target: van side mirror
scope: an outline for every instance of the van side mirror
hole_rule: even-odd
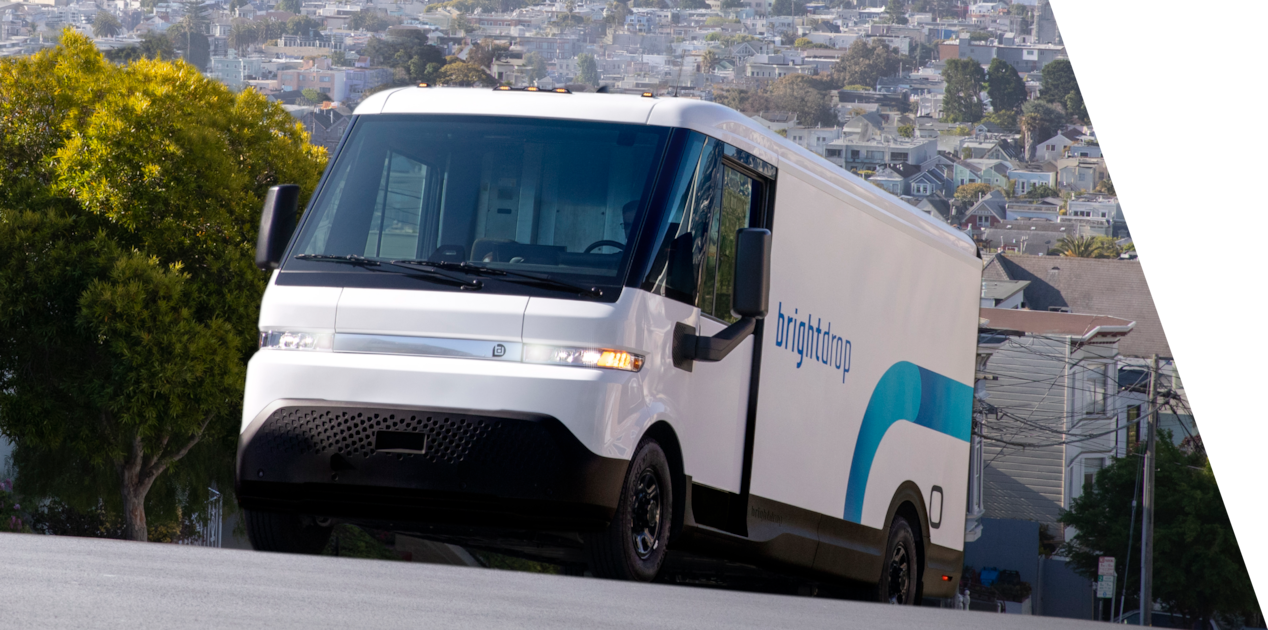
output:
[[[745,228],[738,231],[736,243],[735,281],[732,310],[741,317],[764,318],[768,311],[770,284],[770,252],[772,236],[770,231],[762,228]]]
[[[732,305],[732,310],[739,315],[740,319],[716,334],[708,337],[697,335],[694,328],[680,322],[676,325],[673,338],[673,358],[675,367],[692,372],[693,361],[717,362],[722,360],[754,332],[758,320],[763,319],[768,313],[770,264],[771,231],[759,228],[745,228],[737,231],[735,271]]]
[[[265,271],[269,271],[277,268],[287,245],[296,227],[296,220],[298,209],[299,186],[288,184],[270,187],[263,205],[256,254],[256,266]]]

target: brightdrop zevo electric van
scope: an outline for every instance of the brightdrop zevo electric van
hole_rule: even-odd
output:
[[[811,580],[874,584],[882,600],[904,603],[952,595],[961,573],[981,263],[969,238],[725,107],[697,100],[525,90],[414,87],[376,93],[361,105],[297,226],[295,187],[275,187],[265,205],[257,263],[274,271],[260,310],[260,351],[250,360],[237,465],[237,493],[255,549],[312,553],[325,546],[333,522],[348,521],[554,563],[608,577],[651,581],[678,554],[758,567]]]

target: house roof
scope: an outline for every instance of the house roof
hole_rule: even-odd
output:
[[[981,297],[984,299],[1003,300],[1011,297],[1029,285],[1029,281],[997,280],[983,280]]]
[[[917,204],[917,208],[935,215],[945,221],[948,221],[952,215],[952,207],[951,202],[939,193],[935,193],[926,197]]]
[[[1051,335],[1073,337],[1084,341],[1121,337],[1120,348],[1133,336],[1127,333],[1134,332],[1136,323],[1131,320],[1108,316],[1016,309],[980,308],[980,317],[987,322],[979,324],[979,329],[992,329],[1016,331],[1034,335]]]
[[[981,209],[985,209],[996,216],[1002,221],[1006,219],[1006,200],[1003,194],[997,190],[993,190],[984,196],[970,209],[969,214],[972,214]]]
[[[1002,254],[994,257],[985,267],[982,278],[996,280],[1028,280],[1032,283],[1025,289],[1025,300],[1032,310],[1047,311],[1052,307],[1068,308],[1071,312],[1112,316],[1137,322],[1133,333],[1119,345],[1123,355],[1135,357],[1148,357],[1154,354],[1164,357],[1172,356],[1139,260],[1100,259]]]

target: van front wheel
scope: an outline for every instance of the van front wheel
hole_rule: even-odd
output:
[[[314,518],[292,513],[262,511],[247,509],[244,513],[244,519],[249,540],[254,550],[263,551],[315,555],[320,553],[327,545],[333,530],[332,526],[319,524]]]
[[[616,513],[608,527],[603,531],[586,535],[585,540],[590,569],[595,576],[605,578],[649,582],[655,578],[666,556],[668,538],[672,521],[672,478],[665,453],[655,440],[647,439],[641,443],[628,469]]]

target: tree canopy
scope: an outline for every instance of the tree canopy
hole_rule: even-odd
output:
[[[1195,627],[1210,627],[1211,618],[1228,616],[1246,619],[1256,614],[1256,598],[1213,472],[1201,448],[1181,450],[1164,431],[1157,440],[1157,463],[1155,483],[1153,594],[1167,611],[1184,616]],[[1137,494],[1140,459],[1135,453],[1116,459],[1100,471],[1061,518],[1063,524],[1074,527],[1077,533],[1061,548],[1076,572],[1089,579],[1095,579],[1099,555],[1116,556],[1117,583],[1126,586],[1128,611],[1138,607],[1140,572],[1135,560],[1140,558],[1140,516],[1137,512],[1133,532],[1131,503]],[[1130,564],[1123,561],[1129,552],[1134,561]],[[1241,627],[1241,621],[1231,625]]]
[[[197,460],[217,462],[214,470],[230,475],[241,410],[245,363],[256,347],[258,306],[267,278],[252,264],[260,206],[269,185],[294,183],[310,194],[325,164],[325,150],[309,144],[301,126],[282,108],[250,89],[236,95],[187,64],[140,59],[123,66],[108,63],[88,39],[67,29],[59,45],[28,57],[0,59],[0,196],[0,380],[0,431],[16,443],[14,459],[21,471],[42,461],[55,474],[18,476],[25,493],[70,497],[85,511],[103,504],[122,516],[126,538],[147,539],[147,497],[169,505],[205,491],[211,471],[193,475],[187,463]],[[85,495],[83,489],[104,490],[113,485],[113,493]],[[183,489],[165,482],[184,478]]]
[[[983,117],[983,103],[981,97],[982,85],[987,78],[979,63],[972,59],[949,59],[941,73],[946,85],[943,103],[943,120],[947,122],[959,122],[976,123]]]
[[[1069,117],[1060,106],[1042,101],[1036,100],[1027,102],[1023,107],[1019,123],[1025,139],[1026,152],[1028,159],[1033,153],[1033,149],[1038,143],[1048,139],[1065,129]]]
[[[171,60],[176,58],[175,50],[170,39],[163,34],[147,33],[142,36],[139,45],[117,48],[104,53],[105,58],[115,63],[126,64],[143,58],[155,60]]]
[[[597,63],[593,55],[587,53],[583,53],[577,57],[578,74],[576,80],[582,83],[598,87],[600,79],[598,71]]]
[[[892,76],[898,73],[903,57],[892,48],[883,42],[866,40],[860,38],[852,43],[847,50],[832,67],[831,73],[835,86],[862,85],[874,90],[880,78]]]
[[[1027,92],[1025,84],[1014,67],[999,58],[993,58],[986,72],[987,92],[991,100],[992,108],[995,112],[1010,111],[1019,111],[1027,98]]]
[[[113,14],[105,10],[98,10],[93,20],[92,29],[94,37],[115,37],[123,30],[123,26]]]
[[[1068,94],[1078,89],[1077,81],[1074,74],[1071,63],[1068,59],[1056,59],[1044,66],[1041,72],[1042,79],[1039,99],[1049,103],[1064,104]]]

